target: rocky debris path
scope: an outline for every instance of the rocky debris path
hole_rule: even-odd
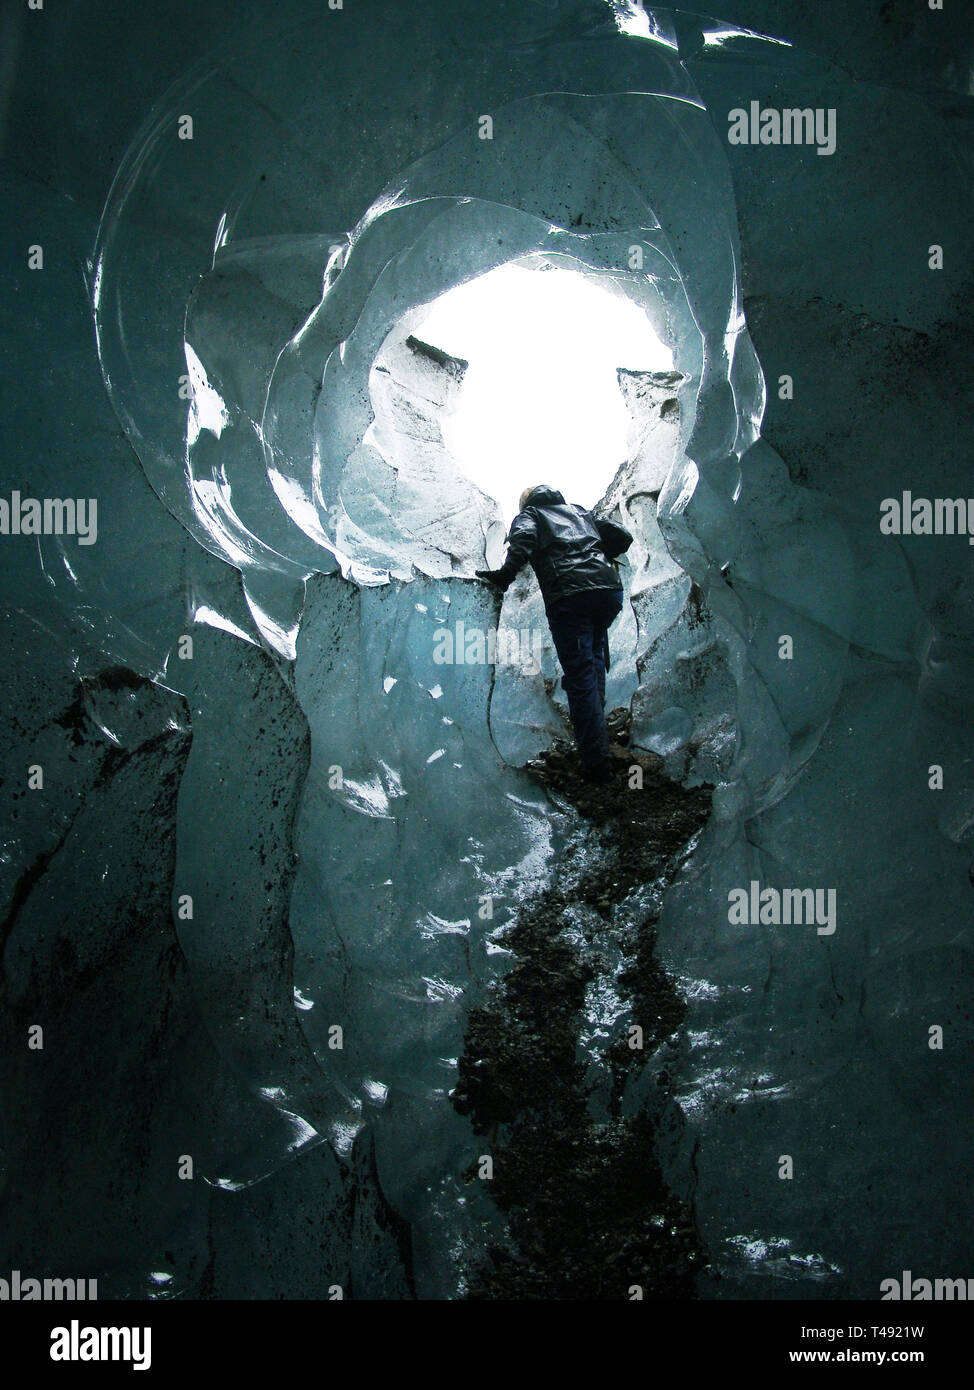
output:
[[[523,903],[501,940],[518,962],[480,1005],[471,1010],[453,1103],[485,1137],[493,1161],[492,1196],[507,1219],[508,1240],[491,1247],[468,1277],[468,1297],[478,1299],[575,1299],[690,1298],[705,1257],[696,1233],[692,1206],[669,1193],[655,1152],[658,1128],[683,1122],[663,1067],[647,1100],[627,1105],[627,1085],[682,1022],[687,1006],[656,958],[656,928],[665,889],[691,854],[710,809],[712,786],[688,789],[663,778],[660,758],[629,752],[627,710],[608,715],[614,767],[609,783],[595,786],[579,776],[572,744],[559,739],[527,768],[570,822],[569,833],[546,890]]]

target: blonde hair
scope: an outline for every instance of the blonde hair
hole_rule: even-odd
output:
[[[524,490],[521,495],[519,501],[519,509],[523,510],[529,496],[540,487],[545,485],[532,485]]]

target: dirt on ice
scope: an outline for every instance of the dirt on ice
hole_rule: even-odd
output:
[[[490,1193],[506,1219],[507,1239],[492,1246],[467,1279],[471,1299],[692,1299],[696,1272],[705,1263],[691,1205],[668,1191],[657,1156],[657,1130],[665,1113],[667,1124],[682,1123],[665,1067],[658,1072],[652,1103],[625,1105],[626,1082],[642,1070],[656,1049],[680,1027],[687,1007],[656,956],[656,928],[665,888],[689,856],[710,810],[712,786],[687,789],[663,776],[661,759],[628,750],[627,711],[615,710],[609,717],[614,772],[604,786],[583,781],[569,740],[559,740],[528,768],[572,826],[545,891],[524,903],[500,941],[517,959],[507,975],[470,1014],[453,1103],[485,1137],[493,1165]],[[600,1098],[593,1104],[590,1062],[580,1042],[594,1029],[586,1011],[590,982],[600,975],[607,949],[614,964],[610,994],[626,1010],[625,1023],[602,1053]],[[642,1030],[641,1047],[632,1046],[632,1024]]]

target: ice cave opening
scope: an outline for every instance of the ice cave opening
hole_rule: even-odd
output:
[[[504,264],[439,296],[416,330],[416,337],[468,362],[455,405],[443,421],[444,444],[461,472],[499,502],[505,522],[512,520],[521,490],[535,481],[548,480],[570,499],[590,508],[599,502],[627,457],[631,419],[618,384],[618,367],[655,371],[673,369],[673,353],[658,337],[643,312],[627,297],[609,294],[596,279],[530,259]]]
[[[723,671],[702,723],[689,716],[688,690],[708,685],[719,644],[709,618],[701,615],[692,581],[672,552],[659,522],[659,495],[683,460],[680,390],[693,374],[677,368],[678,344],[663,304],[633,294],[632,276],[583,267],[571,257],[539,253],[512,260],[453,286],[402,316],[384,336],[368,376],[372,420],[361,443],[380,456],[399,480],[423,492],[430,502],[408,527],[446,548],[450,528],[464,518],[479,517],[487,563],[498,566],[505,555],[505,537],[524,487],[547,481],[567,497],[626,524],[636,539],[621,567],[626,605],[612,631],[607,707],[631,705],[639,745],[670,760],[672,775],[686,776],[702,743],[709,745],[708,766],[728,737],[733,699]],[[520,766],[562,730],[566,709],[557,662],[536,583],[525,573],[504,597],[501,626],[538,639],[520,645],[536,659],[496,666],[490,709],[491,736],[507,762]],[[468,575],[469,531],[452,548],[454,574]]]

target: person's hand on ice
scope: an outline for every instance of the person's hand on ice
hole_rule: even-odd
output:
[[[502,593],[506,591],[512,581],[508,573],[503,568],[496,570],[479,570],[475,571],[476,576],[495,587]]]

